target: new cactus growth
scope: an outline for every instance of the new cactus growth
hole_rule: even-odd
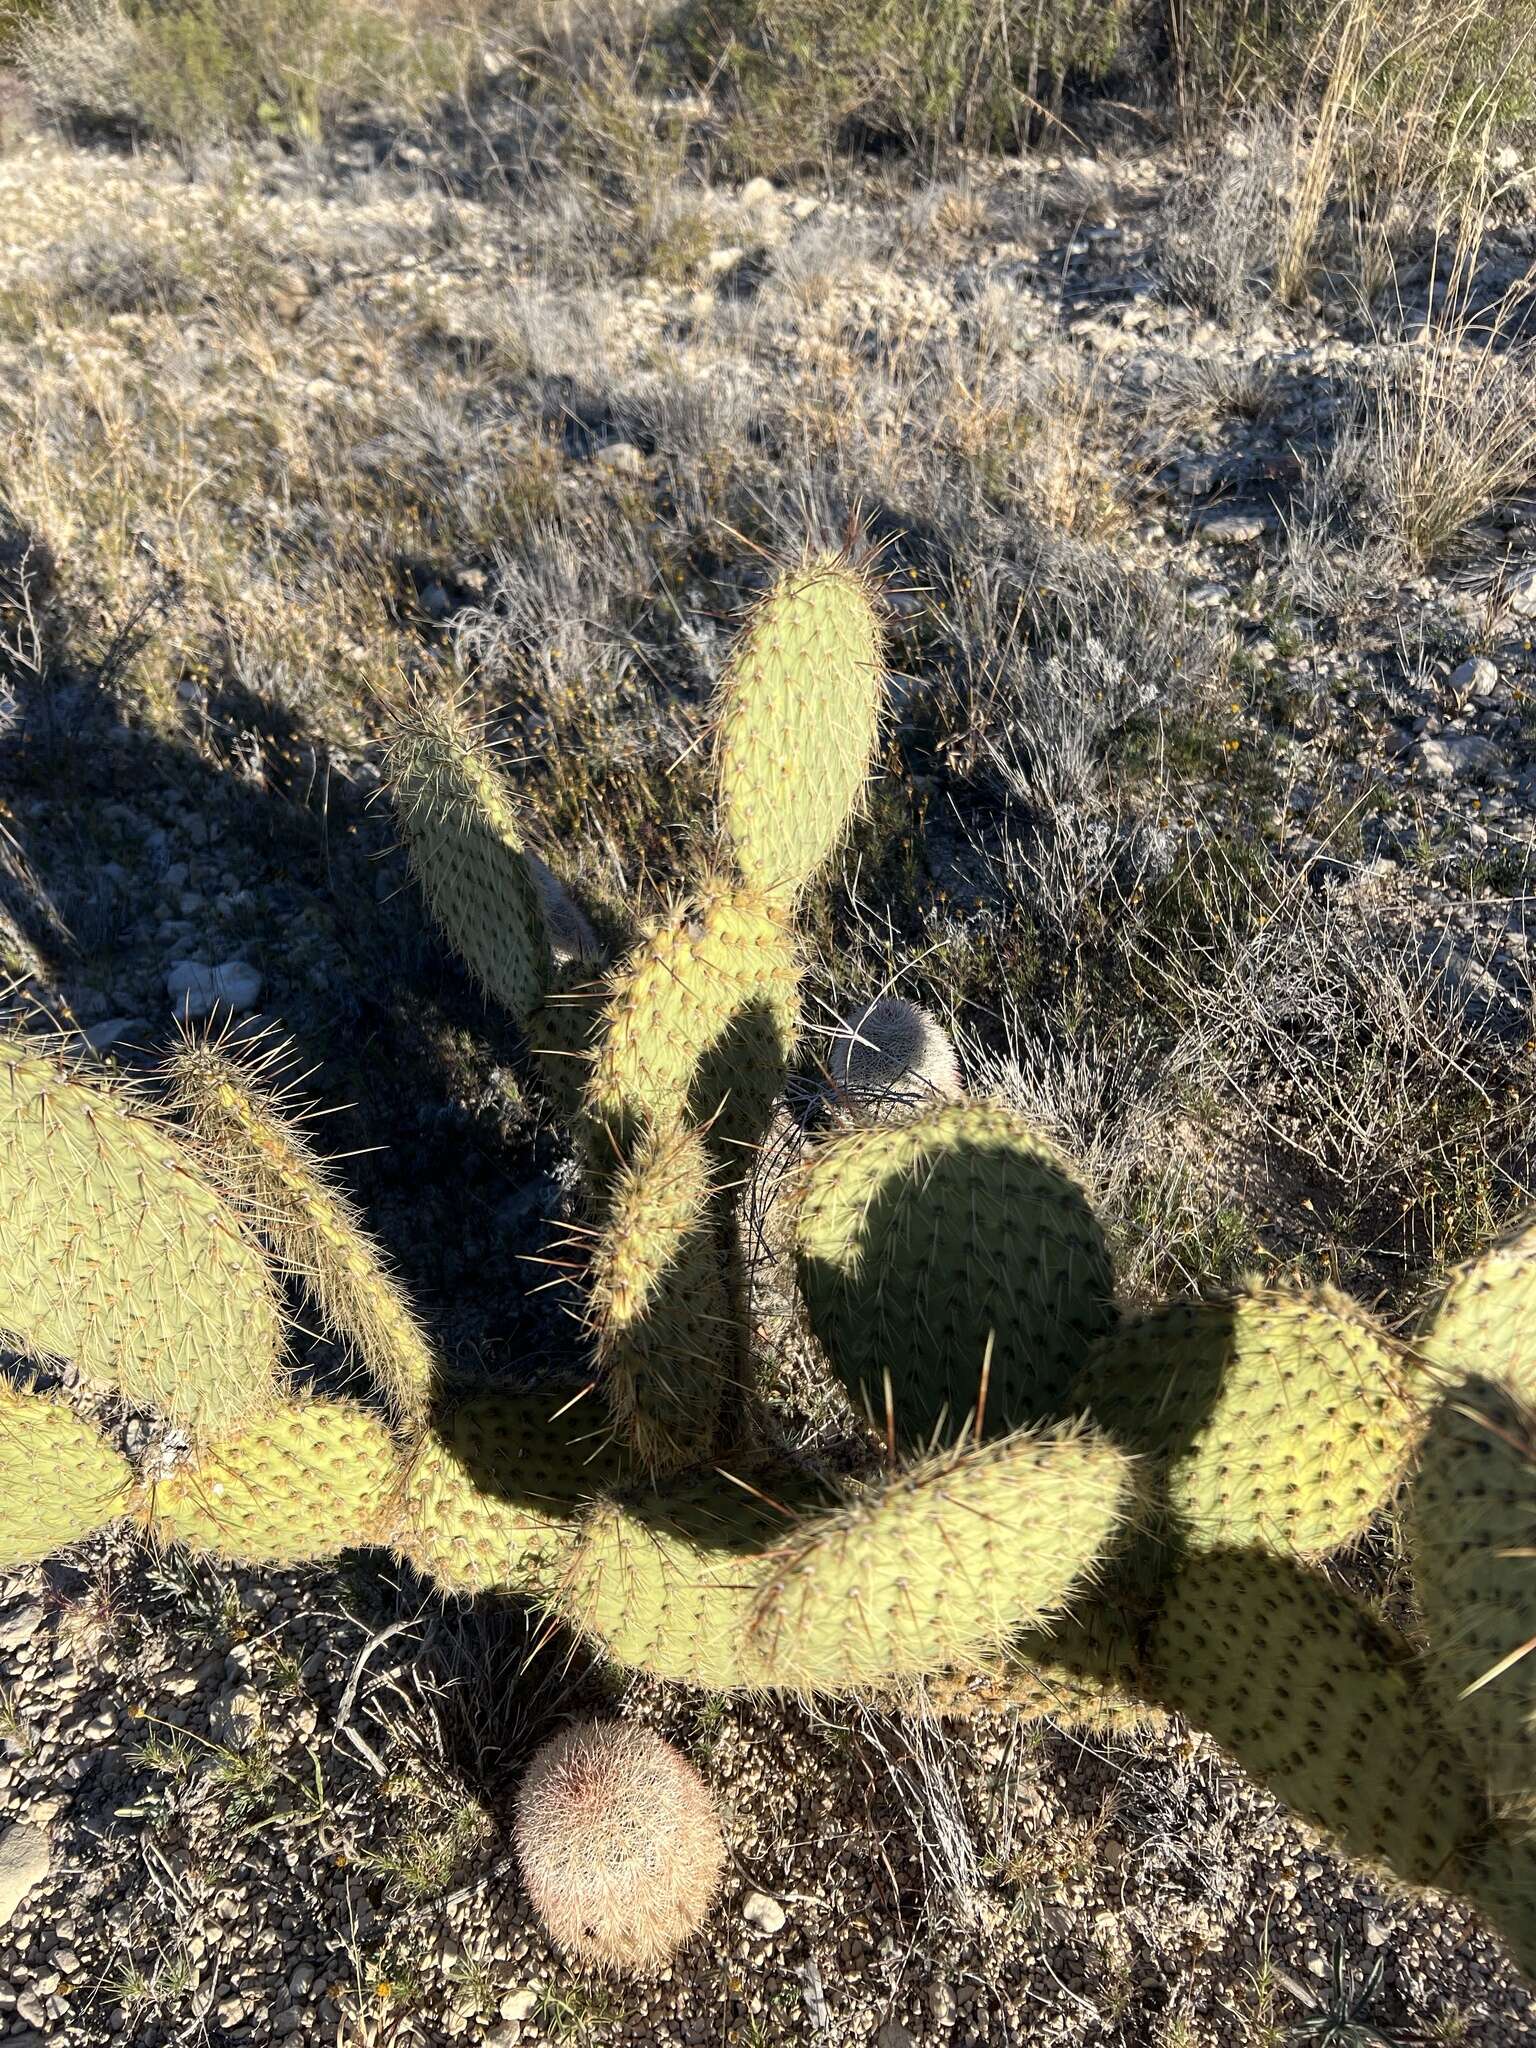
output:
[[[549,987],[553,964],[550,931],[540,887],[529,864],[516,802],[482,737],[454,705],[419,696],[399,721],[386,754],[385,769],[408,855],[432,915],[482,988],[524,1026]]]
[[[861,799],[873,758],[881,707],[880,625],[869,581],[845,562],[829,558],[787,575],[750,617],[722,680],[716,757],[723,825],[740,871],[750,886],[770,896],[795,895],[837,848]]]

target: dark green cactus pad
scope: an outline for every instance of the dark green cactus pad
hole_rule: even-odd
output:
[[[850,1394],[880,1421],[886,1409],[885,1380],[889,1374],[898,1430],[905,1440],[926,1443],[942,1428],[957,1436],[983,1396],[985,1435],[1073,1413],[1071,1390],[1089,1348],[1113,1323],[1113,1264],[1082,1187],[1058,1152],[1022,1119],[992,1102],[965,1102],[940,1106],[901,1124],[882,1123],[828,1139],[815,1149],[793,1194],[796,1262],[813,1329]]]
[[[1406,1523],[1416,1585],[1429,1632],[1430,1662],[1443,1715],[1496,1797],[1536,1797],[1536,1438],[1536,1417],[1505,1389],[1477,1378],[1445,1397],[1432,1418],[1410,1495]]]
[[[1333,1835],[1349,1853],[1417,1884],[1455,1884],[1460,1851],[1483,1834],[1487,1808],[1481,1785],[1437,1722],[1409,1644],[1360,1603],[1302,1565],[1255,1550],[1192,1552],[1171,1584],[1150,1644],[1148,1683],[1164,1702],[1211,1735],[1249,1772],[1302,1816]]]

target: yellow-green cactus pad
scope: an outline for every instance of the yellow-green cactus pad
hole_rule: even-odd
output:
[[[1491,1382],[1475,1378],[1445,1398],[1434,1413],[1409,1497],[1407,1527],[1415,1580],[1429,1635],[1430,1666],[1443,1716],[1496,1796],[1536,1800],[1536,1416]]]
[[[409,859],[430,911],[456,953],[486,993],[524,1026],[549,987],[552,970],[551,942],[541,895],[527,861],[516,801],[485,742],[453,704],[421,696],[399,722],[385,753],[385,770]]]
[[[1123,1324],[1097,1347],[1078,1385],[1078,1399],[1119,1442],[1149,1458],[1176,1533],[1189,1542],[1218,1547],[1257,1543],[1293,1555],[1318,1556],[1356,1539],[1401,1482],[1423,1429],[1423,1415],[1403,1351],[1344,1297],[1328,1290],[1307,1295],[1255,1290],[1224,1301],[1179,1303]]]
[[[685,1127],[648,1136],[613,1186],[607,1220],[592,1264],[589,1310],[604,1387],[618,1436],[652,1474],[666,1473],[704,1457],[714,1439],[725,1386],[740,1375],[738,1320],[731,1313],[708,1150],[701,1133]]]
[[[280,1263],[313,1297],[329,1330],[382,1393],[398,1421],[417,1425],[424,1419],[441,1374],[433,1349],[407,1298],[358,1218],[277,1098],[260,1086],[260,1068],[230,1058],[212,1043],[189,1043],[169,1062],[167,1072],[176,1100],[190,1118],[203,1159],[221,1188],[245,1211]]]
[[[235,1437],[212,1446],[153,1486],[145,1518],[154,1537],[234,1560],[284,1566],[332,1557],[347,1549],[385,1541],[392,1499],[401,1478],[400,1452],[382,1420],[358,1406],[322,1399],[291,1400]]]
[[[1536,1407],[1536,1221],[1528,1221],[1485,1253],[1453,1271],[1437,1303],[1422,1322],[1414,1343],[1444,1386],[1447,1376],[1456,1382],[1475,1375],[1504,1384],[1528,1406]]]
[[[1131,1462],[1111,1444],[1076,1430],[1046,1435],[1027,1433],[935,1457],[890,1478],[877,1493],[819,1518],[791,1535],[772,1561],[751,1615],[750,1646],[769,1683],[805,1691],[833,1691],[927,1675],[987,1658],[1017,1629],[1039,1625],[1064,1606],[1074,1588],[1085,1586],[1128,1510]]]
[[[609,996],[585,1100],[586,1141],[593,1168],[601,1177],[628,1159],[644,1134],[692,1126],[705,1129],[711,1151],[728,1178],[741,1179],[750,1169],[753,1150],[768,1128],[799,1027],[799,967],[791,934],[784,922],[751,892],[708,887],[640,942],[619,970]]]
[[[1439,1727],[1415,1671],[1411,1646],[1359,1603],[1302,1565],[1256,1550],[1190,1552],[1172,1584],[1150,1648],[1157,1695],[1220,1743],[1240,1764],[1304,1817],[1331,1833],[1352,1854],[1418,1884],[1454,1883],[1458,1852],[1481,1833],[1487,1803],[1472,1772]]]
[[[721,683],[716,763],[722,820],[746,882],[770,895],[800,890],[839,845],[859,805],[873,760],[882,700],[881,630],[870,584],[841,559],[829,557],[785,575],[754,611],[731,657]]]
[[[537,1068],[545,1096],[554,1112],[568,1124],[578,1119],[593,1060],[594,1045],[601,1022],[604,991],[593,964],[583,959],[554,966],[548,993],[529,1018],[527,1028],[529,1052]]]
[[[577,1535],[577,1518],[586,1502],[619,1480],[619,1461],[595,1428],[591,1400],[570,1404],[570,1391],[527,1393],[496,1392],[465,1402],[437,1420],[414,1454],[394,1535],[395,1546],[446,1590],[465,1595],[535,1589],[554,1582]]]
[[[1125,1736],[1157,1727],[1168,1719],[1165,1711],[1143,1698],[1137,1690],[1139,1667],[1131,1638],[1094,1595],[1080,1616],[1066,1616],[1044,1629],[1027,1631],[1009,1643],[997,1664],[979,1672],[954,1671],[929,1681],[925,1690],[934,1709],[946,1716],[965,1717],[1011,1709],[1024,1721],[1043,1720],[1104,1735]]]
[[[985,1392],[984,1427],[989,1434],[1071,1413],[1070,1390],[1089,1346],[1114,1320],[1111,1256],[1082,1188],[1059,1153],[1024,1120],[997,1104],[981,1101],[941,1105],[900,1123],[883,1122],[830,1138],[814,1149],[793,1196],[796,1261],[811,1322],[843,1384],[880,1420],[889,1375],[897,1424],[906,1438],[926,1442],[945,1416],[951,1433],[960,1429]]]
[[[117,1390],[131,1406],[159,1411],[202,1439],[226,1432],[278,1398],[284,1315],[265,1261],[243,1223],[174,1133],[109,1087],[16,1040],[0,1042],[0,1230],[7,1252],[0,1266],[0,1326],[18,1349],[73,1360],[88,1382]]]
[[[102,1528],[127,1511],[134,1476],[128,1464],[95,1427],[55,1399],[0,1385],[0,1570],[36,1562]]]
[[[748,1626],[768,1555],[797,1523],[807,1503],[803,1486],[788,1490],[766,1484],[755,1494],[716,1476],[645,1501],[603,1503],[593,1509],[556,1601],[560,1613],[618,1663],[673,1680],[719,1692],[768,1686],[780,1682],[757,1654]]]

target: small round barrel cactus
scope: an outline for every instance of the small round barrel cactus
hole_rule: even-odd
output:
[[[564,1729],[535,1754],[518,1793],[515,1833],[516,1856],[530,1897],[552,1939],[573,1958],[612,1971],[644,1971],[664,1964],[701,1926],[718,1888],[725,1853],[721,1827],[709,1790],[695,1768],[659,1735],[641,1726],[585,1719]]]

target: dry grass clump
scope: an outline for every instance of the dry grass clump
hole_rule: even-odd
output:
[[[625,1723],[586,1720],[573,1723],[540,1749],[527,1770],[518,1794],[514,1845],[531,1899],[552,1938],[570,1954],[601,1968],[642,1971],[661,1965],[698,1930],[717,1891],[725,1852],[720,1825],[708,1788],[694,1767],[654,1731]]]

